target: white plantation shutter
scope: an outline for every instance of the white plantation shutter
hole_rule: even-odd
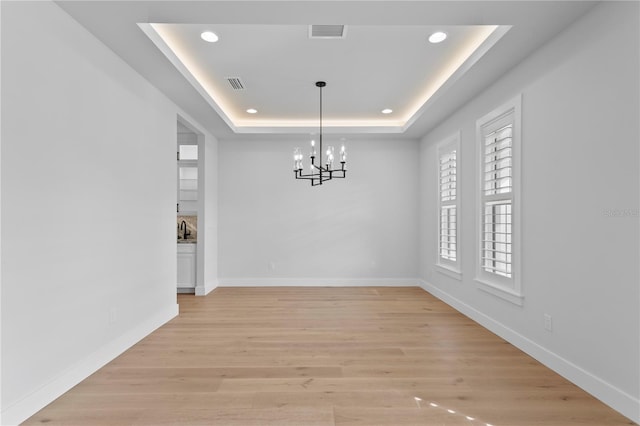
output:
[[[440,156],[440,191],[441,201],[450,201],[455,200],[456,196],[456,150],[453,150]]]
[[[508,301],[521,306],[523,302],[521,272],[520,191],[522,131],[521,126],[522,96],[519,95],[476,121],[477,159],[478,168],[477,207],[476,283],[480,289]]]
[[[513,125],[509,124],[491,133],[485,137],[484,162],[484,196],[488,195],[508,193],[512,192],[512,137]]]
[[[456,263],[457,259],[457,238],[458,234],[457,227],[457,149],[450,149],[441,153],[439,157],[439,203],[440,207],[439,212],[439,261],[443,260]]]
[[[481,248],[481,264],[483,269],[488,272],[510,278],[512,277],[512,203],[513,193],[512,189],[513,131],[513,124],[509,124],[485,135],[484,140],[484,158],[482,194],[483,206]]]
[[[512,275],[512,235],[511,212],[511,201],[499,201],[485,204],[484,215],[484,224],[482,246],[482,265],[485,271],[510,278]]]

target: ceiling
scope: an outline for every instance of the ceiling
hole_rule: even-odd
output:
[[[308,134],[318,131],[319,91],[314,82],[327,81],[323,91],[323,131],[355,138],[394,134],[396,138],[419,138],[514,66],[589,10],[596,2],[570,1],[339,1],[80,1],[56,1],[60,6],[209,131],[222,139]],[[344,25],[344,36],[331,38],[311,37],[310,27],[314,25]],[[449,36],[442,43],[432,44],[426,39],[435,31],[443,31]],[[199,36],[206,29],[219,35],[217,43],[206,43]],[[257,108],[257,113],[247,113],[248,108]],[[384,108],[393,109],[392,113],[382,114]]]
[[[420,114],[431,97],[466,71],[509,28],[485,25],[463,26],[371,26],[361,25],[339,26],[335,37],[312,37],[313,29],[325,29],[327,25],[245,25],[156,23],[140,25],[147,35],[236,133],[288,132],[312,132],[318,128],[319,114],[319,90],[314,83],[319,80],[327,82],[323,98],[323,126],[346,132],[401,132]],[[445,32],[448,36],[445,41],[434,45],[426,40],[435,31]],[[212,44],[202,40],[201,33],[212,29],[220,40]],[[410,66],[400,66],[410,56]]]

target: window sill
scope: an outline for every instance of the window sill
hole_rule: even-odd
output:
[[[523,306],[524,302],[524,296],[510,288],[504,286],[499,284],[493,283],[477,278],[473,281],[475,281],[479,289],[483,291],[498,297],[502,299],[512,303],[518,306]]]
[[[435,270],[440,273],[449,277],[457,280],[460,281],[462,280],[462,273],[458,270],[450,266],[440,264],[436,264],[435,266]]]

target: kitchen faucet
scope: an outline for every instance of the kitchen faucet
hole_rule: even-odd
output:
[[[191,232],[187,230],[187,225],[185,220],[182,220],[181,224],[180,225],[180,231],[183,231],[183,239],[185,239],[185,241],[190,234],[191,236]]]

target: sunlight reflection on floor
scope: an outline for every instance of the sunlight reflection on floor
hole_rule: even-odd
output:
[[[483,422],[478,420],[474,417],[443,406],[431,400],[425,408],[439,409],[445,411],[450,414],[464,417],[467,420],[473,425],[484,426],[495,426],[491,424]],[[420,404],[424,402],[422,398],[415,396],[414,399],[419,409],[424,407]]]

